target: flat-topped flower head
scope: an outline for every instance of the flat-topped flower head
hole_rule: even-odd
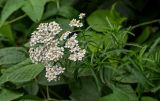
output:
[[[77,38],[77,34],[75,32],[73,36],[71,36],[69,35],[73,32],[69,31],[65,31],[64,33],[61,33],[62,29],[59,24],[54,21],[53,21],[49,23],[41,23],[38,27],[36,31],[35,31],[31,34],[30,45],[29,54],[32,61],[32,63],[38,64],[39,63],[45,64],[44,65],[46,69],[46,74],[45,76],[49,82],[50,81],[54,80],[57,81],[60,77],[61,74],[64,73],[65,68],[62,68],[60,64],[61,62],[62,61],[68,59],[74,61],[81,61],[82,59],[85,55],[85,50],[80,48],[78,40],[75,38]],[[82,27],[83,25],[80,20],[73,19],[70,23],[69,25],[72,27]],[[66,54],[63,52],[70,52],[69,57],[67,57],[63,56]],[[84,17],[85,16],[84,14],[80,14],[80,18]],[[68,56],[68,54],[66,55],[67,56]],[[64,57],[64,60],[63,58]],[[50,65],[51,64],[53,65]]]

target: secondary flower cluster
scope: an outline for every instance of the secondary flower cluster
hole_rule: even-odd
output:
[[[59,65],[58,63],[63,56],[65,55],[64,52],[64,51],[69,50],[70,54],[70,55],[68,58],[68,59],[73,61],[82,60],[85,55],[86,51],[85,49],[81,49],[79,46],[77,38],[77,34],[72,35],[74,36],[69,37],[69,35],[73,32],[67,31],[65,33],[61,33],[62,29],[59,24],[54,21],[53,22],[47,23],[42,23],[38,26],[37,30],[32,33],[30,41],[30,45],[29,54],[32,61],[32,62],[36,64],[39,63],[45,64],[44,65],[46,69],[46,73],[45,77],[46,77],[48,81],[55,80],[55,81],[59,79],[59,75],[65,72],[65,67],[61,67],[60,63]],[[71,19],[69,26],[74,27],[82,27],[83,25],[81,21],[82,20],[78,20],[74,19],[72,21]],[[86,14],[82,13],[79,15],[79,19],[82,19],[85,15]],[[64,43],[63,45],[59,43]]]

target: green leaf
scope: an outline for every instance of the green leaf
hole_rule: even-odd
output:
[[[141,101],[159,101],[157,99],[147,96],[143,96],[141,99]]]
[[[140,35],[136,40],[137,41],[135,42],[140,44],[146,41],[149,37],[151,33],[151,28],[150,27],[146,27]]]
[[[47,4],[46,9],[43,15],[43,18],[41,19],[46,19],[52,16],[56,15],[56,14],[58,11],[57,7],[55,2],[50,2],[52,3]]]
[[[72,18],[77,16],[78,15],[78,11],[72,7],[70,6],[62,6],[59,10],[58,15],[62,16],[66,18]]]
[[[97,52],[98,50],[102,49],[103,45],[104,41],[103,43],[104,39],[104,35],[100,33],[96,33],[95,31],[87,31],[84,33],[86,40],[87,42],[88,40],[88,45],[89,49],[93,52]]]
[[[0,78],[0,85],[8,81],[7,76],[8,75],[13,71],[20,68],[25,66],[31,64],[31,60],[29,59],[27,59],[25,60],[20,63],[13,66],[6,70],[2,76]],[[2,73],[3,73],[3,72],[2,71]]]
[[[76,82],[70,85],[71,92],[72,92],[70,96],[71,99],[75,101],[97,101],[97,99],[98,99],[100,95],[98,91],[97,87],[94,81],[94,79],[87,77],[83,77],[79,80],[78,81],[82,82],[79,84]]]
[[[46,0],[26,0],[25,4],[22,8],[23,11],[35,22],[36,22],[40,21],[43,14],[45,3],[46,5]]]
[[[14,35],[12,32],[10,25],[6,25],[1,27],[0,28],[0,35],[8,39],[8,41],[12,44],[16,43],[15,42]]]
[[[24,48],[20,47],[8,47],[10,48],[6,48],[0,49],[0,62],[1,60],[0,65],[4,65],[15,64],[20,62],[24,60],[25,58],[26,60],[26,50]]]
[[[128,97],[129,97],[130,100],[128,101],[138,101],[138,97],[137,97],[136,93],[130,85],[122,84],[117,84],[116,87],[116,89]]]
[[[14,12],[23,6],[24,2],[24,0],[7,0],[7,1],[2,11],[1,16],[1,24],[3,24],[6,19]]]
[[[127,32],[122,30],[117,31],[119,32],[109,33],[110,32],[106,33],[102,34],[103,33],[98,33],[94,31],[88,31],[84,32],[84,33],[86,40],[84,41],[88,41],[88,45],[89,49],[93,52],[95,52],[102,49],[104,45],[105,49],[116,48],[123,48],[125,44],[127,41]]]
[[[125,18],[120,16],[120,14],[116,11],[114,5],[111,10],[107,9],[99,9],[93,12],[87,19],[88,24],[92,27],[91,28],[97,31],[102,32],[106,32],[110,24],[109,23],[106,18],[106,16],[109,20],[111,24],[119,25],[125,20],[127,19]]]
[[[116,89],[114,89],[112,94],[110,94],[99,99],[98,101],[131,101],[128,96]]]
[[[29,95],[26,95],[22,96],[20,100],[17,101],[44,101],[44,100],[37,97],[38,96]]]
[[[36,81],[32,81],[28,83],[23,86],[23,88],[27,91],[29,95],[37,95],[38,91],[39,91],[39,87],[37,82]]]
[[[24,95],[21,93],[14,92],[6,89],[2,89],[0,92],[0,101],[11,101],[20,97]]]
[[[29,65],[17,67],[15,66],[14,68],[10,68],[5,71],[7,72],[4,72],[0,78],[0,84],[5,83],[7,81],[9,81],[15,83],[22,83],[27,82],[35,78],[44,68],[44,66],[40,64],[31,64]]]

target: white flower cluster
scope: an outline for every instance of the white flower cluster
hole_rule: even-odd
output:
[[[77,34],[72,35],[74,36],[69,37],[69,35],[73,32],[67,31],[66,32],[61,34],[62,29],[61,28],[59,24],[54,21],[53,22],[47,23],[42,23],[38,26],[37,30],[32,33],[30,41],[30,45],[29,54],[31,59],[33,63],[37,64],[38,63],[42,63],[45,65],[46,69],[46,73],[45,77],[46,77],[48,81],[55,80],[55,81],[59,79],[59,75],[60,75],[65,72],[65,68],[58,65],[57,64],[60,60],[65,55],[64,52],[66,48],[69,49],[70,53],[70,55],[68,58],[68,59],[73,61],[82,60],[85,55],[86,52],[85,49],[82,49],[79,47],[78,40],[76,40]],[[75,20],[73,19],[69,25],[71,26],[75,26],[80,27],[84,25],[79,21],[81,20]],[[82,18],[86,15],[81,14],[80,18]],[[64,43],[63,45],[59,43]],[[55,65],[50,65],[53,64]]]
[[[84,56],[86,52],[83,48],[83,51],[79,46],[78,41],[76,39],[77,35],[75,34],[70,38],[68,39],[65,45],[65,48],[69,48],[71,53],[68,59],[72,60],[73,61],[82,60],[82,59]]]
[[[79,19],[83,19],[85,17],[85,13],[80,13],[79,15]]]
[[[46,75],[45,76],[49,82],[53,80],[55,80],[55,81],[59,79],[59,76],[58,75],[62,74],[64,72],[65,68],[59,67],[57,65],[55,66],[47,66],[46,69]]]
[[[82,27],[83,26],[83,22],[82,24],[81,19],[83,19],[85,17],[85,13],[80,13],[79,15],[79,19],[81,20],[73,19],[71,20],[69,25],[72,27]]]

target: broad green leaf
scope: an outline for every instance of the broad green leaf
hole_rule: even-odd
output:
[[[21,93],[14,92],[6,89],[2,89],[0,92],[0,101],[11,101],[16,99],[24,95]]]
[[[6,19],[14,12],[20,8],[24,5],[24,0],[7,0],[7,1],[2,11],[1,16],[1,24],[3,24]]]
[[[10,48],[6,48],[0,49],[0,65],[2,65],[15,64],[20,62],[24,60],[25,58],[26,60],[26,50],[24,48],[20,47],[8,47]]]
[[[52,2],[46,5],[46,9],[43,15],[43,18],[41,19],[46,19],[52,16],[56,15],[56,14],[58,11],[57,7],[55,2]]]
[[[14,34],[12,32],[10,25],[7,25],[0,27],[0,35],[7,39],[11,44],[14,44],[15,42]]]
[[[21,68],[21,65],[18,69],[18,67],[12,68],[7,69],[6,72],[4,72],[0,78],[0,84],[5,83],[7,81],[9,81],[15,83],[22,83],[27,82],[35,78],[44,68],[44,66],[40,64],[29,64],[31,65],[22,66]]]
[[[77,16],[78,15],[78,11],[70,6],[62,6],[59,10],[58,15],[62,16],[66,18],[72,18]]]
[[[37,81],[35,80],[36,81],[32,81],[24,85],[23,88],[27,91],[29,95],[37,95],[38,91],[39,91],[39,87]]]
[[[141,101],[159,101],[157,99],[147,96],[143,96],[141,99]]]
[[[117,90],[122,93],[128,97],[129,97],[130,100],[128,101],[138,101],[138,97],[137,97],[136,93],[130,85],[124,84],[117,84],[116,87]]]
[[[71,92],[72,92],[70,96],[71,99],[75,101],[97,101],[97,100],[100,96],[99,92],[98,91],[97,87],[94,81],[94,79],[87,77],[82,77],[79,81],[78,79],[79,83],[78,85],[78,82],[76,82],[70,85]]]
[[[101,49],[102,49],[104,41],[104,35],[100,33],[96,33],[95,31],[87,31],[84,33],[86,41],[88,41],[88,44],[87,45],[92,52],[95,52]]]
[[[106,18],[108,18],[108,20],[109,20],[111,24],[120,25],[121,25],[121,23],[125,20],[127,19],[125,18],[120,16],[120,14],[116,11],[114,6],[113,5],[111,10],[107,9],[99,9],[93,12],[87,19],[88,24],[92,27],[91,28],[97,31],[102,32],[106,32],[110,25]]]
[[[120,90],[114,89],[112,94],[107,95],[99,99],[98,101],[131,101],[128,96],[124,94],[125,93],[118,91]]]
[[[43,14],[45,3],[46,5],[46,0],[26,0],[25,4],[22,8],[23,11],[35,22],[36,22],[40,21]]]

